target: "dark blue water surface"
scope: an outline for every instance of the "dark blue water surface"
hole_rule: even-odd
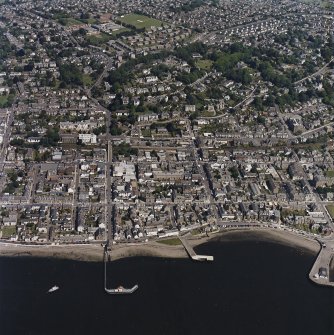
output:
[[[175,260],[139,257],[112,262],[108,267],[108,276],[111,287],[139,285],[139,289],[135,294],[127,296],[111,296],[104,293],[103,286],[103,263],[89,263],[64,260],[33,258],[0,258],[0,335],[19,334],[31,335],[66,334],[174,334],[255,334],[334,335],[334,290],[330,288],[320,287],[310,282],[307,275],[316,256],[306,251],[263,241],[257,243],[256,236],[250,240],[216,241],[201,246],[196,250],[201,253],[214,255],[215,259],[213,263],[195,263],[188,260]],[[51,294],[45,292],[56,283],[61,289]]]

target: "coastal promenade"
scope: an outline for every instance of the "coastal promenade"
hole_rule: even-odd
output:
[[[238,231],[261,231],[267,232],[275,238],[276,234],[282,241],[286,240],[289,245],[294,246],[302,245],[302,241],[311,241],[315,247],[316,245],[315,241],[322,247],[308,275],[310,279],[315,283],[321,285],[334,287],[334,236],[322,237],[276,224],[272,225],[251,224],[244,222],[243,226],[240,221],[238,225],[225,224],[218,229],[218,233]],[[43,256],[48,257],[52,256],[82,260],[96,260],[100,259],[101,251],[101,242],[103,245],[107,241],[101,241],[94,243],[88,242],[77,244],[78,243],[57,244],[47,243],[35,244],[0,241],[0,255],[15,256]],[[149,242],[125,243],[117,243],[113,248],[116,253],[112,259],[116,259],[140,254],[161,257],[185,257],[185,254],[181,247],[164,246],[160,246],[154,239]],[[192,260],[197,261],[213,261],[213,256],[197,255],[193,248],[193,245],[198,245],[209,240],[211,236],[208,237],[192,235],[188,232],[186,234],[178,236],[184,249]],[[312,248],[316,252],[317,248]]]

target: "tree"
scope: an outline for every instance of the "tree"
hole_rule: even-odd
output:
[[[17,51],[16,54],[17,57],[21,57],[25,56],[25,52],[24,49],[21,49]]]
[[[31,72],[34,68],[34,64],[33,62],[29,62],[28,64],[24,66],[24,71],[26,71]]]
[[[253,104],[256,109],[261,111],[263,110],[263,106],[262,99],[259,97],[255,97],[253,101]]]
[[[265,125],[265,121],[266,121],[265,117],[264,117],[260,115],[259,117],[258,115],[257,122],[260,124]]]
[[[230,168],[229,171],[231,173],[231,177],[235,179],[237,179],[239,176],[239,172],[237,167],[235,166],[234,166]]]
[[[84,28],[80,28],[78,31],[78,32],[80,35],[85,36],[87,33],[85,29]]]
[[[85,20],[89,19],[90,18],[90,14],[88,13],[81,13],[80,18],[80,19]]]

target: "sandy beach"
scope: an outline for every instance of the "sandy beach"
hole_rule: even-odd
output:
[[[12,244],[6,243],[7,244],[0,243],[0,257],[42,257],[66,259],[81,261],[103,261],[103,248],[100,244],[93,245],[41,246],[33,246]],[[112,260],[116,260],[129,257],[138,256],[163,257],[166,258],[184,258],[188,257],[183,247],[181,246],[169,246],[153,241],[145,243],[127,244],[121,244],[113,245],[111,253]]]
[[[304,249],[312,253],[317,254],[320,250],[320,244],[315,240],[304,237],[291,232],[270,228],[251,228],[242,230],[238,229],[232,229],[221,232],[215,235],[198,240],[194,239],[190,241],[191,245],[195,247],[196,246],[204,243],[209,240],[214,241],[219,241],[223,243],[233,242],[237,241],[250,240],[262,242],[272,242],[292,247]]]
[[[248,240],[272,242],[303,249],[316,255],[320,251],[320,246],[317,241],[308,239],[290,232],[272,229],[257,228],[259,229],[229,230],[211,235],[207,237],[192,236],[189,241],[192,246],[195,247],[211,240],[223,243],[228,243],[237,241]],[[0,256],[5,257],[43,257],[67,259],[82,261],[101,261],[103,257],[103,248],[100,244],[94,245],[49,246],[38,246],[16,245],[0,243]],[[117,244],[112,246],[111,257],[114,260],[136,256],[143,256],[172,258],[187,258],[188,256],[182,245],[174,246],[165,245],[154,241],[150,241],[146,243]]]

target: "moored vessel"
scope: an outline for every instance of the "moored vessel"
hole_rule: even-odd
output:
[[[48,290],[48,293],[51,293],[55,291],[59,290],[59,287],[55,285],[56,286],[54,286]]]

